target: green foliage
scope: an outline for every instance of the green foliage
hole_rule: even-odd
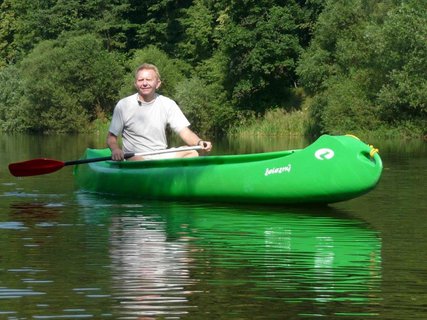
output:
[[[356,63],[362,63],[370,60],[366,58],[367,51],[359,51],[360,48],[354,48],[358,43],[357,38],[363,37],[363,18],[370,15],[363,10],[362,0],[350,1],[328,1],[323,12],[320,15],[315,28],[313,41],[304,53],[300,56],[300,60],[296,70],[301,83],[310,93],[314,94],[326,89],[328,79],[337,76],[351,68],[357,67]]]
[[[178,44],[179,52],[185,59],[192,63],[199,62],[210,57],[214,47],[214,39],[215,35],[214,31],[215,19],[214,14],[207,5],[205,0],[195,0],[192,6],[184,10],[184,16],[179,20],[184,30],[184,37]]]
[[[257,117],[253,115],[250,117],[245,116],[245,121],[236,126],[233,126],[230,130],[230,134],[237,137],[242,137],[249,136],[253,137],[262,136],[264,137],[269,136],[305,136],[308,124],[308,112],[305,110],[300,110],[288,112],[281,108],[274,108],[266,111],[265,115],[262,117]]]
[[[15,0],[4,0],[0,5],[0,66],[10,63],[16,63],[23,59],[38,43],[44,40],[55,40],[63,34],[71,32],[82,35],[91,33],[100,36],[108,49],[125,49],[128,44],[127,37],[136,26],[127,20],[127,15],[132,9],[129,1],[105,0],[81,1],[77,0],[57,1],[45,0],[37,1]]]
[[[371,105],[370,99],[366,96],[366,89],[363,83],[359,83],[355,78],[359,75],[355,74],[353,78],[334,78],[334,83],[329,84],[329,89],[324,92],[324,99],[327,103],[321,115],[322,122],[329,133],[338,134],[345,132],[352,132],[356,129],[361,128],[365,130],[374,130],[379,123],[378,119],[376,115],[378,111],[376,107]]]
[[[391,11],[380,31],[377,40],[378,59],[385,60],[385,72],[387,72],[387,78],[380,90],[378,97],[378,102],[381,107],[383,118],[392,123],[399,118],[407,120],[414,118],[422,118],[427,119],[427,14],[427,7],[416,1],[409,1],[409,2]]]
[[[200,91],[200,96],[210,100],[209,112],[216,113],[202,130],[224,131],[234,120],[234,108],[262,110],[287,99],[289,88],[296,81],[293,69],[301,47],[300,40],[307,44],[312,25],[310,19],[316,17],[322,5],[316,0],[309,1],[304,9],[294,0],[283,5],[283,1],[264,0],[260,2],[253,1],[171,0],[153,0],[141,2],[132,0],[81,1],[38,1],[29,3],[22,0],[4,0],[2,4],[2,16],[0,37],[1,55],[0,64],[16,63],[25,58],[25,63],[35,61],[37,66],[43,64],[35,57],[40,54],[51,61],[61,61],[59,50],[72,50],[64,45],[66,35],[98,34],[109,51],[126,50],[132,53],[127,63],[129,76],[115,78],[114,89],[121,88],[121,93],[126,94],[133,92],[133,69],[142,62],[151,62],[157,64],[163,77],[162,93],[186,102],[185,91],[191,98],[192,92],[184,82],[189,81]],[[55,66],[51,62],[42,67],[50,72],[38,77],[47,85],[32,85],[36,90],[23,100],[22,106],[33,104],[45,106],[42,111],[30,121],[34,130],[63,130],[59,123],[67,124],[72,127],[64,130],[74,130],[92,120],[94,114],[102,117],[104,106],[110,104],[111,98],[106,96],[106,101],[97,101],[91,106],[93,88],[86,88],[81,84],[89,81],[96,84],[95,78],[87,77],[83,71],[90,68],[77,68],[79,74],[66,79],[68,89],[60,88],[63,84],[52,70],[64,68]],[[68,65],[81,66],[82,60],[76,52],[82,51],[84,59],[93,62],[90,57],[84,56],[85,48],[77,46],[75,52],[68,54]],[[58,112],[64,110],[72,109],[72,104],[79,120],[71,121],[72,112]],[[199,107],[185,103],[191,113]],[[55,97],[71,92],[79,92],[60,99]],[[49,45],[43,42],[49,39],[54,41]],[[105,74],[115,77],[115,72]],[[41,120],[43,114],[47,119]],[[40,51],[44,45],[46,50]],[[198,110],[194,115],[202,113]]]
[[[181,82],[177,87],[177,93],[176,97],[178,102],[186,115],[191,120],[193,129],[200,133],[207,134],[217,134],[224,133],[228,129],[227,126],[233,116],[234,112],[230,104],[225,101],[221,95],[221,89],[215,84],[207,84],[204,80],[194,77]]]
[[[280,5],[268,0],[253,4],[249,4],[253,1],[235,1],[230,9],[231,13],[226,21],[221,46],[230,60],[230,64],[227,76],[227,85],[230,89],[230,96],[234,104],[240,108],[262,111],[273,105],[281,105],[286,96],[287,89],[295,83],[295,67],[297,59],[302,50],[299,37],[300,23],[304,17],[301,8],[291,1],[286,5]]]
[[[224,85],[226,81],[228,70],[228,68],[230,61],[227,55],[222,51],[217,51],[208,59],[206,59],[202,62],[198,64],[194,70],[198,77],[202,78],[208,83],[216,83],[220,85]]]
[[[226,132],[231,128],[249,128],[252,121],[263,121],[258,115],[271,120],[272,109],[282,110],[288,120],[293,111],[303,109],[304,103],[310,103],[303,113],[311,115],[304,124],[311,133],[352,131],[357,129],[386,131],[401,127],[403,132],[425,132],[427,115],[427,8],[422,0],[306,0],[181,0],[125,0],[51,1],[2,0],[0,6],[0,130],[75,131],[85,130],[93,120],[104,124],[118,98],[133,92],[134,69],[143,62],[151,62],[159,67],[162,77],[161,92],[179,102],[197,130],[211,133]],[[295,89],[309,93],[309,97],[295,95]]]
[[[13,61],[16,50],[15,46],[13,42],[13,37],[15,18],[15,14],[10,8],[10,3],[7,1],[3,1],[0,5],[0,68],[4,67],[9,63]]]
[[[135,25],[133,44],[133,48],[142,48],[150,44],[155,46],[165,51],[172,52],[176,51],[176,45],[181,38],[182,30],[178,20],[182,17],[182,10],[190,6],[192,1],[190,0],[152,0],[140,1],[130,0],[132,10],[128,15]]]
[[[86,129],[90,121],[98,117],[107,111],[109,113],[118,97],[117,92],[118,85],[123,73],[119,57],[104,50],[100,41],[95,35],[87,35],[60,39],[55,41],[46,40],[40,43],[35,48],[22,62],[20,67],[25,94],[21,102],[32,113],[31,130],[44,132],[48,131],[63,132],[81,131]]]
[[[313,96],[313,114],[319,122],[319,132],[338,132],[353,131],[357,129],[373,130],[386,127],[392,128],[399,124],[406,128],[411,121],[415,127],[426,121],[427,115],[426,107],[427,103],[427,54],[427,8],[418,1],[381,1],[375,2],[358,0],[351,3],[344,1],[329,1],[320,16],[316,28],[312,44],[302,56],[297,70],[301,83]]]
[[[20,76],[20,72],[15,66],[11,65],[0,70],[0,131],[18,132],[27,130],[30,125],[31,121],[29,110],[26,110],[21,102],[24,93],[23,90],[24,87]]]

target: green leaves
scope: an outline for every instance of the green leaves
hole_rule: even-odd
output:
[[[184,31],[184,37],[178,44],[180,55],[191,63],[196,63],[201,61],[210,57],[214,48],[216,48],[216,44],[214,40],[216,36],[214,28],[215,22],[214,14],[206,4],[204,0],[195,0],[193,5],[188,8],[183,10],[184,15],[179,21]]]
[[[0,130],[2,131],[15,132],[24,131],[28,129],[31,123],[30,112],[22,106],[21,100],[24,94],[23,91],[24,87],[20,75],[20,71],[15,66],[11,65],[0,70]]]
[[[298,103],[290,103],[295,89],[310,94],[306,104],[310,107],[319,132],[347,131],[357,126],[368,128],[404,123],[405,127],[426,126],[427,110],[427,8],[423,1],[367,0],[310,0],[306,1],[260,0],[130,0],[50,1],[5,0],[0,2],[0,130],[80,131],[95,119],[108,117],[119,97],[133,92],[133,72],[137,65],[147,61],[159,66],[163,78],[162,93],[178,100],[193,118],[192,122],[203,131],[221,131],[236,122],[236,114],[263,115],[269,109],[299,110],[306,96]],[[37,112],[29,117],[29,110]]]
[[[330,1],[320,16],[312,43],[300,60],[297,70],[302,85],[314,95],[315,107],[320,109],[320,122],[321,130],[327,132],[344,132],[358,128],[372,129],[378,126],[395,126],[401,122],[406,128],[409,121],[426,125],[427,113],[427,98],[426,94],[427,84],[427,7],[418,1],[407,1],[395,4],[388,1],[371,2],[358,0],[349,5],[344,1]]]
[[[299,36],[300,26],[304,16],[301,8],[292,2],[286,5],[278,5],[271,3],[274,1],[264,1],[256,5],[257,11],[254,6],[246,9],[233,7],[229,9],[243,11],[240,15],[231,19],[224,29],[224,35],[221,46],[230,60],[227,81],[232,88],[231,97],[237,106],[262,111],[273,105],[283,105],[283,101],[287,98],[286,89],[293,85],[295,78],[295,64],[302,50]]]
[[[31,121],[31,130],[46,132],[51,131],[77,132],[87,128],[89,121],[93,120],[103,112],[109,114],[118,98],[118,90],[123,73],[119,57],[115,54],[109,53],[103,49],[100,39],[91,34],[83,36],[74,36],[54,41],[49,40],[41,42],[20,64],[24,93],[21,103],[29,109],[34,115]]]

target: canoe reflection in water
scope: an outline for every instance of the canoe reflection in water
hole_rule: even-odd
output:
[[[285,311],[290,315],[331,315],[351,313],[370,314],[372,305],[377,305],[381,271],[381,242],[378,234],[360,221],[354,220],[331,208],[314,209],[266,208],[232,208],[228,206],[149,202],[141,204],[123,200],[119,203],[85,194],[83,213],[88,222],[104,223],[109,226],[110,249],[113,287],[112,295],[117,303],[116,310],[123,316],[152,316],[197,318],[230,313],[235,317],[244,318],[268,310],[272,319]]]

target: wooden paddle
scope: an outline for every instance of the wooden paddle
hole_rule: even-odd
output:
[[[110,157],[105,157],[85,159],[69,161],[62,161],[44,158],[33,159],[21,162],[13,163],[9,164],[9,170],[12,175],[18,177],[39,175],[51,173],[59,170],[65,166],[82,164],[112,160],[110,155]],[[193,146],[191,147],[184,147],[172,149],[168,149],[149,152],[135,153],[125,153],[125,160],[134,156],[145,156],[192,150],[200,150],[204,148],[200,146]]]

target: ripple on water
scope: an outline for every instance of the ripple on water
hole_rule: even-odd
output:
[[[0,287],[0,299],[6,299],[19,298],[31,296],[43,295],[46,293],[42,292],[38,292],[28,288],[21,289],[17,289],[4,287]]]
[[[24,223],[15,221],[8,221],[4,222],[0,222],[0,229],[18,230],[23,230],[28,228],[26,227],[25,227]]]

